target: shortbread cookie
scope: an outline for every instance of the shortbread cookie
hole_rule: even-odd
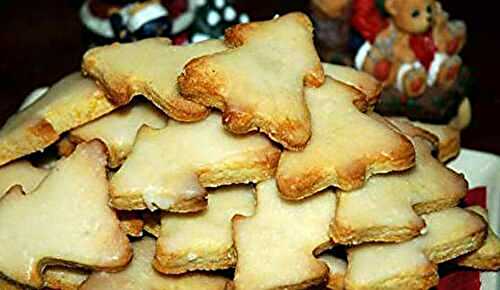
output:
[[[153,236],[157,238],[161,237],[160,236],[161,228],[161,214],[159,211],[153,212],[146,210],[143,213],[142,218],[143,216],[144,225],[143,230]]]
[[[47,175],[49,171],[44,169],[35,167],[29,162],[25,160],[19,160],[0,167],[0,198],[10,190],[13,186],[20,185],[24,193],[29,193],[33,191]]]
[[[78,141],[82,141],[80,140],[71,140],[67,135],[59,139],[56,144],[57,154],[60,156],[64,156],[66,157],[72,154],[76,147]]]
[[[319,260],[325,262],[329,269],[329,273],[328,282],[326,286],[328,289],[335,290],[341,290],[345,289],[344,284],[345,274],[347,267],[346,261],[329,254],[324,254],[319,257]]]
[[[189,62],[178,80],[180,89],[183,96],[193,101],[209,107],[215,107],[223,112],[222,121],[227,129],[238,134],[259,130],[265,133],[271,138],[291,150],[299,150],[304,148],[311,135],[310,118],[304,98],[304,87],[318,87],[324,82],[324,73],[313,43],[313,28],[309,19],[303,13],[291,13],[269,21],[257,22],[236,25],[226,30],[225,41],[231,49],[224,52],[198,58]]]
[[[257,205],[255,214],[250,217],[235,216],[233,223],[234,237],[238,258],[234,280],[235,290],[256,289],[303,289],[320,284],[328,278],[328,268],[326,264],[313,257],[332,245],[328,235],[328,228],[335,212],[335,195],[330,190],[298,203],[287,201],[280,198],[275,180],[268,180],[257,185],[256,189]]]
[[[106,97],[103,91],[98,88],[93,81],[82,78],[79,73],[73,73],[52,86],[48,92],[40,99],[23,110],[11,116],[0,131],[0,165],[34,152],[41,151],[59,139],[61,133],[95,119],[109,112],[115,108]]]
[[[251,186],[232,186],[211,191],[208,197],[208,208],[203,212],[191,215],[179,214],[164,214],[161,221],[161,230],[157,245],[157,249],[153,265],[158,271],[168,274],[179,274],[196,270],[214,270],[230,268],[236,266],[236,252],[233,241],[231,219],[236,215],[249,216],[254,213],[255,201]]]
[[[403,289],[407,290],[420,289],[428,289],[438,284],[437,264],[444,262],[478,249],[482,244],[486,236],[486,224],[480,216],[459,208],[452,208],[422,216],[427,224],[427,234],[403,243],[393,244],[368,244],[348,249],[348,267],[345,281],[346,289],[358,290],[371,289]]]
[[[15,283],[4,279],[0,276],[0,289],[5,290],[24,290],[20,285],[16,284]]]
[[[45,286],[52,289],[65,290],[78,290],[83,283],[88,279],[89,275],[85,272],[81,270],[66,268],[58,266],[46,268],[43,273],[43,278],[45,282]]]
[[[175,212],[190,212],[202,210],[206,207],[206,192],[204,187],[213,187],[230,184],[256,182],[266,179],[274,175],[275,169],[281,152],[272,145],[270,141],[261,135],[236,136],[224,130],[220,122],[220,115],[213,113],[205,120],[195,123],[180,123],[172,120],[165,129],[157,130],[144,127],[140,130],[133,150],[122,167],[111,179],[111,206],[120,209],[148,209],[153,210],[158,208]]]
[[[441,125],[429,124],[418,122],[411,122],[416,126],[423,129],[428,131],[437,136],[439,140],[439,146],[438,157],[441,162],[446,162],[455,157],[458,156],[460,149],[460,130],[455,129],[448,125]]]
[[[44,289],[71,290],[78,290],[81,285],[85,282],[88,276],[85,272],[78,270],[55,266],[53,267],[48,267],[44,270],[43,275],[44,285]],[[26,290],[29,289],[21,285],[12,281],[7,280],[0,277],[0,290]]]
[[[209,113],[209,109],[203,106],[182,98],[179,94],[177,86],[177,76],[181,73],[184,66],[189,60],[204,55],[222,51],[226,48],[221,40],[213,40],[182,46],[172,45],[168,38],[151,38],[131,43],[123,44],[117,43],[91,49],[83,56],[82,70],[87,73],[106,89],[113,103],[120,104],[128,103],[135,95],[143,95],[164,111],[168,116],[181,121],[193,121],[203,119]]]
[[[201,274],[196,273],[182,276],[173,276],[163,275],[155,271],[151,265],[155,249],[155,241],[153,238],[146,237],[133,243],[134,253],[134,257],[130,264],[122,271],[114,273],[94,272],[85,284],[79,290],[130,290],[147,289],[176,290],[193,290],[197,289],[210,290],[224,290],[228,282],[227,279],[213,275]]]
[[[367,112],[368,115],[375,120],[385,124],[394,128],[400,131],[408,137],[410,138],[417,137],[421,137],[427,139],[437,150],[439,147],[439,138],[432,133],[426,130],[416,126],[406,119],[403,118],[385,117],[373,112]]]
[[[367,178],[375,174],[403,170],[413,166],[415,154],[412,144],[406,137],[384,124],[376,121],[357,109],[352,101],[365,97],[360,92],[327,77],[324,85],[319,88],[306,90],[306,99],[312,114],[313,135],[307,147],[301,152],[284,151],[280,160],[277,172],[277,181],[282,197],[295,200],[304,198],[330,186],[334,186],[347,191],[362,187]]]
[[[126,265],[132,255],[131,247],[125,235],[119,227],[119,222],[114,213],[107,205],[108,199],[108,186],[105,169],[106,157],[103,147],[98,141],[80,145],[71,156],[58,162],[56,166],[33,192],[26,195],[17,187],[12,188],[0,201],[0,243],[2,247],[0,254],[0,272],[15,281],[37,288],[44,285],[41,272],[46,265],[65,265],[84,266],[97,269],[115,269]]]
[[[117,214],[120,221],[120,226],[123,231],[128,235],[134,237],[140,237],[143,235],[144,221],[142,217],[140,212],[132,211],[118,211]]]
[[[336,65],[328,63],[322,63],[325,74],[335,80],[351,87],[359,91],[366,96],[364,99],[368,107],[372,107],[376,104],[380,97],[380,94],[383,88],[382,83],[378,82],[374,77],[369,74],[355,69],[351,67],[347,66]]]
[[[0,167],[0,198],[10,190],[14,186],[20,186],[22,190],[25,194],[30,194],[39,185],[49,172],[49,170],[35,167],[25,160],[19,160]],[[49,267],[43,271],[43,279],[48,287],[56,289],[69,290],[77,289],[84,282],[88,275],[74,270],[70,270],[60,267]],[[4,290],[15,289],[22,289],[22,287],[8,281],[0,279],[0,289]]]
[[[457,156],[460,150],[460,131],[448,125],[439,125],[410,121],[406,118],[398,117],[391,117],[389,118],[385,118],[385,123],[389,122],[407,133],[413,133],[417,130],[421,130],[416,134],[423,135],[421,134],[433,135],[437,145],[438,145],[438,159],[444,163]],[[428,133],[421,133],[426,132]]]
[[[459,265],[488,271],[496,271],[500,270],[500,240],[493,230],[489,227],[488,231],[488,235],[486,240],[483,246],[476,251],[469,254],[458,259],[457,262]],[[483,208],[479,206],[471,206],[466,209],[481,215],[488,222],[488,215],[487,211]]]
[[[336,216],[331,228],[331,235],[336,243],[347,244],[358,244],[371,241],[396,242],[407,240],[419,234],[425,224],[420,215],[456,206],[467,193],[467,183],[463,176],[452,171],[432,156],[433,146],[425,139],[421,137],[412,137],[416,154],[416,166],[408,171],[372,177],[362,188],[349,192],[337,191],[338,200]]]
[[[146,102],[137,102],[130,105],[82,126],[70,131],[70,140],[77,143],[94,139],[99,139],[106,145],[109,157],[109,167],[115,168],[120,166],[131,151],[138,131],[142,125],[146,125],[152,128],[159,129],[164,128],[167,123],[167,117],[152,105]]]

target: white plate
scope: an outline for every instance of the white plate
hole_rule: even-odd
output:
[[[490,225],[497,234],[500,233],[500,156],[467,149],[462,149],[458,158],[448,165],[455,170],[464,174],[468,182],[470,188],[481,186],[487,186],[487,203],[489,214]],[[481,273],[481,290],[491,290],[500,289],[500,273],[493,273]]]

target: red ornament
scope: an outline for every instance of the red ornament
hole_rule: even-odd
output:
[[[375,0],[353,0],[353,13],[351,21],[352,26],[361,34],[363,38],[371,43],[373,43],[380,32],[387,28],[389,24],[388,20],[384,18],[379,10],[376,5]]]

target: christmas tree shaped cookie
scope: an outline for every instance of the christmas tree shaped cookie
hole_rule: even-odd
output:
[[[214,187],[230,184],[256,182],[267,179],[273,175],[281,152],[272,145],[270,141],[263,136],[258,134],[242,136],[233,135],[225,130],[220,123],[220,115],[213,113],[205,120],[195,123],[180,123],[172,120],[164,129],[156,130],[144,126],[140,131],[135,145],[132,152],[122,167],[111,179],[111,204],[118,209],[160,209],[178,212],[192,212],[201,210],[206,207],[206,192],[205,187]]]
[[[71,156],[59,162],[38,187],[31,193],[25,195],[18,186],[10,190],[0,201],[0,243],[2,247],[0,254],[0,273],[15,281],[37,288],[44,285],[42,270],[46,265],[61,265],[84,266],[96,269],[113,270],[125,266],[133,254],[127,238],[120,228],[115,214],[108,206],[108,184],[105,170],[106,156],[102,145],[98,141],[80,145]]]
[[[113,103],[120,104],[128,103],[135,95],[143,95],[171,117],[177,120],[186,121],[194,121],[199,120],[207,116],[209,110],[203,106],[182,98],[179,94],[176,81],[184,65],[192,58],[225,50],[224,44],[218,40],[212,40],[184,46],[173,46],[168,38],[151,38],[132,43],[122,44],[117,43],[110,45],[91,49],[84,55],[82,67],[84,72],[88,74],[106,89]]]
[[[269,21],[235,25],[225,31],[225,43],[232,48],[224,52],[195,59],[188,63],[179,79],[179,86],[184,97],[197,103],[210,107],[215,107],[223,112],[222,121],[227,129],[235,133],[240,134],[258,130],[263,132],[290,150],[299,150],[304,148],[311,135],[309,113],[304,98],[304,87],[318,87],[324,82],[324,76],[322,66],[313,44],[312,24],[305,14],[292,13]]]
[[[360,111],[355,105],[355,101],[367,96],[333,79],[327,78],[325,84],[319,88],[306,90],[306,99],[312,114],[313,135],[307,147],[301,152],[284,151],[277,172],[277,181],[282,196],[287,199],[301,199],[314,194],[330,186],[334,186],[347,191],[362,187],[367,178],[375,174],[403,170],[413,166],[415,153],[412,144],[406,137],[384,124],[379,123]]]

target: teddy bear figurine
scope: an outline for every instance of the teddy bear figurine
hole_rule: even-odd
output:
[[[460,21],[449,21],[447,13],[443,11],[439,2],[431,0],[353,0],[352,7],[352,25],[365,41],[358,51],[355,57],[355,66],[370,73],[383,82],[385,86],[394,86],[406,96],[412,98],[421,96],[428,87],[437,86],[446,89],[452,87],[459,74],[462,62],[458,54],[465,42],[465,24]]]
[[[437,0],[309,0],[309,12],[315,28],[315,42],[321,59],[326,62],[352,66],[369,73],[382,82],[384,88],[381,92],[380,100],[375,107],[375,111],[385,116],[399,116],[422,122],[448,126],[461,130],[471,121],[469,95],[474,93],[474,79],[467,66],[463,65],[459,54],[466,42],[466,25],[461,21],[450,20],[448,15]]]

